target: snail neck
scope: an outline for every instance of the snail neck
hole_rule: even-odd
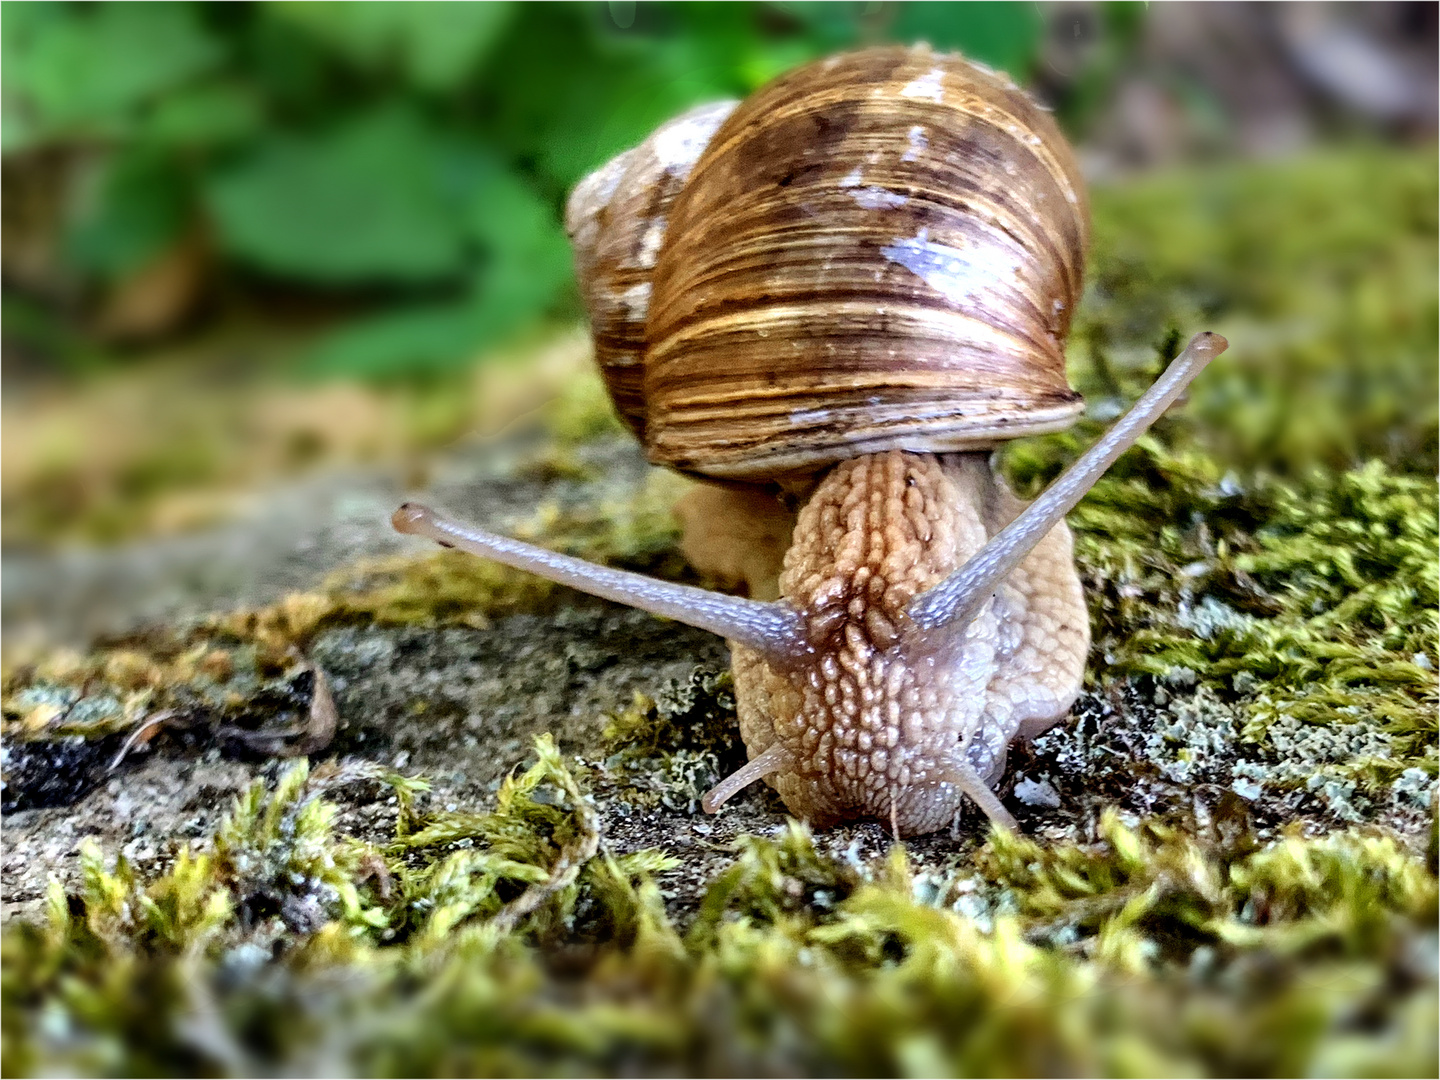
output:
[[[911,580],[928,580],[927,570],[951,565],[946,553],[927,550],[935,536],[967,539],[981,535],[967,507],[983,503],[993,488],[987,452],[932,454],[890,450],[845,460],[810,478],[792,478],[777,490],[750,486],[696,485],[674,507],[682,526],[681,548],[691,566],[721,587],[763,601],[782,597],[781,576],[791,566],[787,596],[793,606],[802,607],[807,599],[807,580],[817,574],[827,581],[834,577],[878,592],[882,605],[877,618],[896,617],[884,600],[899,601]],[[876,569],[891,556],[914,569],[912,575],[899,575],[895,592],[885,592],[891,582]],[[836,618],[828,604],[824,618]],[[897,509],[892,522],[886,516]]]
[[[946,578],[985,544],[984,502],[993,483],[985,453],[938,455],[891,450],[842,461],[825,474],[800,511],[779,579],[779,593],[804,617],[813,647],[823,652],[827,642],[863,638],[874,649],[887,650],[906,634],[911,623],[906,610],[913,598]]]

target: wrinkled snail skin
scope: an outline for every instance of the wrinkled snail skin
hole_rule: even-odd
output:
[[[1088,617],[1064,515],[1227,343],[1200,333],[1131,410],[1033,503],[1022,503],[992,471],[987,454],[1001,439],[1064,428],[1083,406],[1065,378],[1064,341],[1081,285],[1089,228],[1085,194],[1072,153],[1049,116],[1003,75],[924,47],[871,49],[803,66],[744,100],[692,109],[580,183],[566,213],[601,369],[617,408],[655,462],[737,488],[710,493],[692,520],[726,537],[766,539],[754,557],[714,559],[716,570],[741,571],[755,601],[593,565],[490,533],[408,503],[394,515],[395,527],[725,636],[731,647],[739,726],[751,760],[702,800],[708,813],[760,778],[776,789],[792,814],[818,825],[873,817],[904,837],[949,826],[968,797],[998,826],[1016,825],[994,792],[1011,742],[1038,734],[1066,714],[1080,691],[1089,643]],[[804,495],[798,510],[765,511],[766,488]],[[685,549],[703,571],[709,549],[687,535]],[[792,535],[778,565],[777,522]]]
[[[1003,770],[1006,748],[1023,724],[1063,717],[1079,689],[1090,638],[1083,596],[1073,565],[1070,534],[1063,522],[1050,530],[1019,569],[1000,583],[991,602],[967,625],[924,634],[907,613],[913,599],[953,574],[1014,516],[1020,505],[977,454],[944,456],[889,451],[843,462],[831,471],[802,511],[781,578],[781,594],[801,613],[819,660],[800,669],[771,663],[750,647],[731,646],[741,735],[752,750],[783,746],[790,764],[771,779],[791,812],[820,825],[858,816],[880,818],[905,836],[947,826],[959,809],[964,784],[956,769],[967,762],[980,782],[992,782]]]

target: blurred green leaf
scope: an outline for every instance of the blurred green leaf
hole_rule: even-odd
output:
[[[578,5],[526,5],[520,9],[504,48],[497,50],[487,74],[483,132],[498,150],[533,166],[557,192],[567,190],[590,169],[641,140],[660,122],[701,101],[737,96],[746,88],[733,64],[716,59],[696,33],[648,38],[641,29],[645,11],[639,12],[634,33],[606,27],[608,8]]]
[[[718,94],[744,96],[789,69],[829,51],[822,34],[818,34],[797,20],[793,27],[775,18],[780,7],[738,3],[724,4],[677,4],[668,9],[675,20],[669,37],[694,49],[695,57],[676,57],[676,63],[692,63],[698,71],[708,72],[706,97]],[[860,5],[836,3],[818,6],[837,9],[856,8]],[[849,32],[851,41],[854,37],[853,25]]]
[[[938,49],[957,50],[969,57],[1008,73],[1018,80],[1024,79],[1039,42],[1042,31],[1042,14],[1036,4],[1001,2],[975,2],[971,3],[911,3],[901,5],[888,31],[894,39],[904,42],[926,42]]]
[[[224,248],[231,254],[272,273],[329,284],[390,281],[416,283],[450,277],[464,265],[465,239],[454,223],[458,208],[446,189],[444,149],[433,128],[408,109],[390,108],[363,114],[316,138],[277,137],[246,162],[225,173],[211,187],[209,200]]]
[[[267,4],[256,7],[254,17],[247,20],[238,34],[244,59],[241,71],[248,84],[279,114],[294,122],[319,122],[354,103],[355,86],[346,87],[336,77],[333,49],[282,14],[283,6]]]
[[[571,251],[552,207],[545,204],[519,178],[497,169],[486,175],[476,189],[470,207],[469,223],[472,234],[482,243],[488,257],[479,285],[483,304],[497,308],[497,314],[518,312],[522,319],[545,309],[572,275]]]
[[[134,149],[117,154],[104,165],[91,197],[66,236],[66,253],[75,266],[111,281],[138,269],[180,237],[189,220],[191,206],[189,182],[170,157],[144,149]]]
[[[346,373],[375,379],[454,369],[554,308],[572,281],[570,249],[552,209],[520,179],[493,162],[478,163],[465,222],[471,237],[481,245],[483,256],[469,297],[448,303],[428,304],[357,320],[323,339],[306,357],[305,368],[313,374]]]
[[[232,84],[217,84],[183,88],[158,100],[144,116],[139,126],[139,137],[151,144],[178,148],[236,143],[255,135],[262,129],[264,118],[260,101],[248,88]]]
[[[274,6],[277,14],[298,24],[337,50],[347,60],[376,74],[397,67],[415,87],[432,91],[451,91],[475,71],[506,25],[511,15],[509,3],[450,3],[421,0],[405,3],[336,2],[318,3],[305,0],[286,0]]]
[[[322,338],[306,355],[302,364],[307,374],[318,376],[343,375],[365,378],[385,378],[455,367],[474,356],[483,342],[482,331],[473,303],[466,301],[423,305],[359,319]]]
[[[772,5],[773,9],[793,19],[804,28],[805,36],[823,51],[836,51],[856,46],[861,36],[862,26],[876,15],[885,15],[885,5],[845,0],[790,0]]]
[[[224,52],[200,23],[197,6],[179,3],[105,3],[68,6],[19,4],[12,1],[3,5],[4,43],[3,83],[8,115],[23,118],[25,140],[59,135],[116,134],[123,131],[123,120],[136,106],[217,66]],[[23,144],[12,137],[6,139],[6,150]]]

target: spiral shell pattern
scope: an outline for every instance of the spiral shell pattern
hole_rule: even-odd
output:
[[[1007,438],[1068,427],[1083,404],[1066,380],[1064,343],[1080,292],[1089,234],[1088,205],[1077,162],[1051,116],[1003,75],[924,46],[874,48],[806,65],[766,86],[723,117],[680,183],[645,187],[607,205],[608,227],[649,238],[608,242],[636,255],[603,255],[582,268],[597,342],[612,394],[644,441],[651,460],[705,476],[756,482],[817,470],[831,462],[888,449],[941,452],[982,448]],[[636,308],[620,335],[614,309],[593,298],[607,273],[606,296],[644,293],[643,336],[637,336]],[[632,159],[623,182],[642,179]]]
[[[663,124],[642,145],[621,154],[585,178],[573,191],[566,206],[566,227],[575,255],[577,276],[592,325],[597,360],[619,414],[643,441],[646,411],[643,389],[645,332],[655,264],[665,236],[668,214],[694,165],[719,126],[739,104],[732,100],[701,105]]]

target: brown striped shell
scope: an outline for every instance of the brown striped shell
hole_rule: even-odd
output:
[[[603,371],[618,409],[644,441],[650,460],[710,477],[761,482],[889,448],[941,452],[982,448],[1002,439],[1062,429],[1083,407],[1065,376],[1064,343],[1081,286],[1089,229],[1087,200],[1075,157],[1050,116],[1003,75],[924,46],[871,49],[805,65],[744,100],[692,110],[582,182],[570,200],[567,219]]]
[[[592,325],[597,360],[619,414],[643,440],[646,414],[643,386],[645,333],[654,269],[666,232],[668,213],[705,146],[739,102],[724,101],[699,106],[662,125],[641,145],[616,157],[578,183],[566,205],[566,227],[575,255],[577,277]]]

